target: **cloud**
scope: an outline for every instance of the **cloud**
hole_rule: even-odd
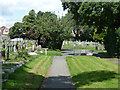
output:
[[[63,9],[61,4],[62,4],[61,0],[0,0],[0,5],[1,3],[0,8],[0,19],[3,21],[0,21],[0,26],[4,24],[5,25],[9,25],[8,27],[12,26],[14,22],[18,20],[18,21],[22,21],[20,20],[22,19],[24,15],[28,14],[28,12],[32,9],[34,9],[36,12],[41,11],[45,11],[43,12],[48,11],[54,12],[55,10],[55,14],[59,15],[61,18],[61,16],[66,14],[67,12],[68,11],[63,12]]]

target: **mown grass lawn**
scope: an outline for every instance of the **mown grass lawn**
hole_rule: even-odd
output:
[[[70,57],[66,57],[66,59],[71,75],[74,82],[77,88],[118,88],[118,64],[111,62],[113,61],[107,61],[109,60],[102,59],[92,56],[68,56]]]
[[[5,83],[3,83],[3,89],[7,88],[7,89],[11,88],[15,88],[24,89],[22,90],[29,88],[33,88],[33,90],[34,90],[35,87],[36,89],[39,88],[45,76],[48,69],[52,62],[53,58],[53,56],[39,55],[41,56],[32,56],[32,61],[29,62],[24,65],[20,68],[15,71],[15,72],[10,74],[9,77],[8,81]]]
[[[62,53],[59,51],[52,50],[48,50],[47,53],[47,55],[52,56],[62,56]],[[41,51],[36,52],[41,55],[45,55],[45,52],[41,53],[39,52]]]

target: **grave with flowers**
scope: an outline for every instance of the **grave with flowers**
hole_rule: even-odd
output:
[[[34,40],[28,40],[18,39],[20,40],[16,39],[5,39],[1,41],[0,44],[0,56],[2,64],[2,68],[0,69],[3,73],[4,72],[3,76],[7,74],[12,73],[18,68],[19,68],[24,64],[30,61],[30,55],[27,53],[37,50],[39,50],[35,48],[39,46],[36,45],[36,41]],[[30,44],[32,43],[32,45],[28,45]],[[32,50],[27,49],[29,48]]]

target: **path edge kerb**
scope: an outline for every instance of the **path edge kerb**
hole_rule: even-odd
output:
[[[49,77],[49,73],[54,59],[54,55],[53,58],[52,62],[47,71],[47,73],[46,73],[44,78],[39,88],[39,89],[43,87],[43,84],[45,80]]]
[[[65,59],[68,70],[68,71],[70,75],[71,81],[72,79],[72,84],[74,87],[75,89],[76,87],[72,78],[68,65],[66,59],[67,56],[68,58],[68,55],[65,55]]]

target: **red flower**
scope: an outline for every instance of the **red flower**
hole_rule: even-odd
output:
[[[15,56],[15,59],[17,59],[17,56]]]
[[[25,61],[25,59],[22,59],[22,61]]]

